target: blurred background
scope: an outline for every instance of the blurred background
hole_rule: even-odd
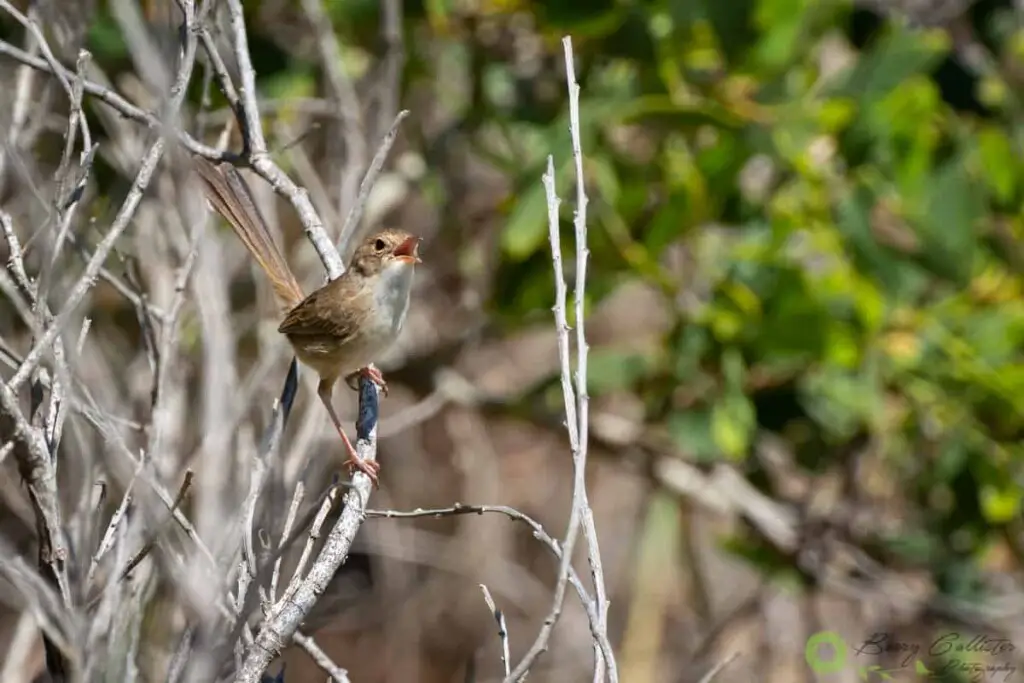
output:
[[[367,207],[364,230],[391,224],[424,236],[412,310],[400,343],[380,362],[392,390],[381,409],[382,484],[369,507],[400,510],[465,503],[515,506],[561,538],[570,505],[572,466],[564,425],[552,311],[554,289],[541,173],[554,154],[569,284],[573,283],[573,173],[561,37],[571,34],[576,54],[591,250],[586,298],[591,418],[589,483],[611,602],[609,626],[624,683],[698,682],[719,663],[715,681],[924,680],[915,658],[942,680],[1024,680],[1024,528],[1021,517],[1024,416],[1024,8],[1012,1],[656,0],[405,0],[391,26],[375,0],[252,1],[244,5],[268,145],[276,161],[304,188],[336,236],[361,176],[345,172],[354,159],[367,163],[398,108],[411,110]],[[525,527],[495,515],[368,522],[306,631],[357,681],[494,681],[502,676],[497,630],[477,587],[485,582],[507,617],[514,662],[524,653],[549,609],[557,564]],[[223,392],[237,420],[220,456],[203,455],[209,389],[203,320],[188,289],[178,342],[181,382],[173,437],[153,462],[173,490],[186,466],[196,470],[195,508],[233,482],[248,484],[246,451],[267,422],[290,358],[265,281],[225,225],[209,221],[195,277],[210,272],[223,291],[233,361]],[[175,272],[187,231],[159,217],[184,196],[167,162],[83,312],[93,323],[77,372],[111,411],[145,424],[152,378],[138,301],[169,307]],[[31,5],[62,62],[73,68],[79,46],[92,52],[91,74],[145,109],[156,109],[159,92],[136,58],[145,47],[175,61],[179,15],[173,2],[47,2]],[[0,202],[29,243],[63,147],[68,102],[56,81],[0,55],[0,129],[4,135]],[[87,96],[84,107],[100,146],[66,266],[73,273],[112,218],[135,173],[145,131]],[[320,492],[342,453],[306,371],[264,516],[278,530],[297,477]],[[586,618],[570,590],[562,620],[530,681],[589,681],[592,654]],[[246,176],[307,292],[323,282],[323,270],[291,208],[254,175]],[[34,521],[10,460],[0,476],[0,532],[27,555],[34,552]],[[186,104],[186,125],[211,145],[233,115],[198,64]],[[157,592],[147,604],[142,680],[162,680],[178,621]],[[850,646],[847,664],[817,674],[804,659],[809,636],[836,631]],[[331,75],[340,71],[356,85],[366,135],[361,152]],[[28,351],[31,335],[3,298],[0,327],[8,360]],[[324,676],[303,651],[288,651],[282,681],[321,681]],[[84,420],[61,453],[106,448]],[[39,643],[25,660],[2,681],[29,681],[44,668]],[[935,639],[952,634],[957,644],[1007,638],[1012,647],[975,646],[927,654]],[[0,611],[0,651],[19,636],[19,609]],[[0,11],[0,39],[24,47],[25,31]],[[921,648],[883,654],[862,644],[887,632],[890,643]],[[355,413],[355,394],[341,386],[334,399],[348,425]],[[61,468],[71,502],[83,488],[71,466]],[[19,114],[12,93],[30,87],[29,107]],[[330,29],[341,47],[333,57],[322,49]],[[111,507],[121,498],[124,476],[112,479]],[[148,47],[133,40],[128,24],[152,38]],[[223,15],[214,38],[227,47]]]

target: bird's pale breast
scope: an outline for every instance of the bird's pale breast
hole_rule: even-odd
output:
[[[413,265],[399,262],[390,264],[377,276],[378,281],[372,291],[373,303],[367,307],[368,313],[358,326],[358,332],[348,339],[346,343],[339,345],[336,338],[326,336],[321,340],[314,337],[304,337],[301,349],[295,348],[300,360],[316,370],[322,376],[346,376],[378,360],[397,338],[404,324],[409,306],[413,272]]]

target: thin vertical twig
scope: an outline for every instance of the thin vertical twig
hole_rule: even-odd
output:
[[[481,590],[485,601],[495,620],[498,627],[498,633],[502,649],[502,661],[504,669],[504,674],[507,678],[510,674],[510,648],[509,637],[505,615],[497,606],[489,590],[485,584],[478,584]]]
[[[358,182],[367,162],[367,142],[362,107],[355,86],[343,69],[341,48],[323,4],[322,0],[302,0],[301,5],[315,33],[322,66],[329,86],[331,97],[336,103],[340,116],[345,149],[345,162],[340,175],[339,194],[337,208],[338,212],[351,211],[357,202]]]
[[[583,471],[579,466],[579,445],[569,357],[569,330],[565,312],[567,296],[562,264],[559,225],[559,201],[556,190],[553,157],[549,155],[547,166],[543,179],[547,200],[550,238],[556,290],[554,309],[561,367],[561,376],[566,415],[574,466],[573,496],[569,519],[562,544],[562,556],[558,572],[552,605],[534,642],[517,666],[505,679],[505,683],[514,683],[524,678],[537,658],[547,649],[554,627],[561,615],[575,543],[579,534],[581,517],[581,500],[579,489]]]
[[[589,256],[586,219],[588,202],[580,137],[579,104],[579,86],[576,80],[571,37],[565,36],[563,44],[569,96],[570,127],[576,179],[576,206],[574,214],[574,226],[576,253],[576,280],[574,293],[577,355],[576,386],[579,458],[578,469],[583,470],[587,461],[589,432],[589,403],[587,376],[588,345],[585,336],[585,294],[587,267]],[[601,634],[607,639],[607,618],[608,602],[597,532],[585,484],[580,489],[583,529],[588,551],[588,559],[595,588],[595,600]],[[618,680],[614,659],[607,661],[601,654],[601,648],[595,642],[595,666],[594,683],[602,683],[606,667],[613,683]]]
[[[347,253],[358,232],[359,225],[363,215],[370,193],[382,169],[388,155],[397,137],[400,125],[409,114],[408,110],[402,110],[396,116],[390,128],[384,137],[359,187],[357,199],[347,214],[345,221],[339,233],[338,244],[338,251],[343,255]]]
[[[376,138],[383,134],[383,127],[389,119],[395,115],[398,109],[398,96],[401,76],[406,57],[403,35],[403,0],[383,0],[379,3],[381,15],[381,36],[385,45],[385,54],[383,60],[383,76],[380,80],[378,90],[378,108],[377,127],[373,133]]]
[[[549,230],[555,285],[555,303],[553,309],[556,327],[565,413],[574,471],[572,505],[562,547],[562,558],[550,611],[530,649],[504,682],[513,683],[524,678],[537,658],[547,649],[554,628],[562,611],[574,547],[582,526],[588,546],[592,574],[596,584],[597,624],[591,624],[595,651],[595,681],[602,681],[606,671],[612,683],[617,683],[617,671],[609,641],[603,610],[606,603],[604,582],[593,519],[586,492],[586,469],[588,443],[587,346],[584,323],[587,247],[586,212],[587,201],[579,133],[579,87],[575,79],[571,39],[567,36],[563,40],[567,70],[570,116],[570,126],[577,177],[576,209],[574,219],[577,264],[575,290],[575,303],[577,360],[574,385],[570,355],[570,338],[566,312],[567,291],[562,262],[559,209],[560,204],[555,185],[554,162],[550,154],[543,178],[547,201]]]

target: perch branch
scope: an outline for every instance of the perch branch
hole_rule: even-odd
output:
[[[327,583],[347,557],[353,540],[363,519],[363,514],[371,489],[371,482],[364,473],[354,472],[352,485],[345,497],[345,507],[306,576],[271,607],[252,645],[248,650],[236,675],[236,681],[256,683],[271,662],[294,636],[299,625],[326,587]],[[239,70],[240,123],[243,127],[245,161],[279,193],[292,203],[330,278],[335,279],[344,272],[344,264],[329,238],[306,190],[298,187],[270,158],[261,126],[255,82],[241,4],[241,0],[228,0],[227,9],[234,50]],[[376,428],[378,416],[378,387],[364,378],[360,383],[356,447],[361,457],[368,460],[376,459]],[[275,417],[271,430],[283,430],[284,419]],[[350,211],[362,211],[363,199],[356,202]],[[272,431],[263,437],[267,443],[274,439]],[[388,150],[383,144],[378,156],[386,156]],[[235,605],[244,604],[240,594]],[[364,183],[372,184],[374,178],[370,177]]]

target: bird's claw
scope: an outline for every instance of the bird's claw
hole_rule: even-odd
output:
[[[380,370],[372,366],[367,366],[346,377],[346,381],[352,389],[358,391],[359,387],[358,380],[363,377],[368,379],[379,387],[382,393],[386,398],[388,395],[388,388],[386,383]]]
[[[349,458],[344,464],[347,470],[351,473],[355,470],[359,470],[369,477],[375,488],[379,488],[378,474],[380,469],[380,463],[364,459],[355,454],[351,454]]]

